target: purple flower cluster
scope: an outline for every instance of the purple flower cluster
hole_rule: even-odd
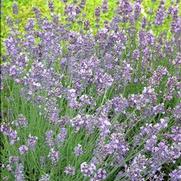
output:
[[[74,149],[74,154],[77,156],[79,156],[83,154],[84,152],[82,148],[82,145],[78,144]]]
[[[54,166],[55,163],[56,165],[59,160],[60,155],[58,151],[57,151],[53,148],[52,147],[48,155],[48,156]]]
[[[29,149],[28,148],[26,145],[22,145],[19,147],[19,151],[21,155],[22,155],[28,152]]]
[[[88,164],[87,162],[83,162],[81,165],[81,172],[82,172],[84,176],[92,178],[89,180],[94,181],[100,181],[106,179],[107,174],[105,170],[101,168],[97,169],[96,170],[96,166],[92,163]]]
[[[19,138],[17,134],[17,132],[18,131],[14,130],[6,124],[4,123],[5,124],[1,124],[0,128],[0,132],[7,136],[9,139],[10,144],[15,144],[15,141],[16,143],[19,139]]]
[[[66,166],[64,171],[66,175],[71,175],[71,176],[75,175],[75,168],[71,166],[67,166],[67,168]]]
[[[179,167],[178,169],[174,170],[169,174],[171,178],[171,181],[177,181],[181,179],[181,168]]]
[[[82,172],[84,176],[91,177],[92,177],[96,169],[96,166],[92,163],[89,164],[85,162],[84,161],[81,165],[81,172]]]
[[[30,148],[28,149],[34,150],[37,143],[38,137],[29,135],[27,141],[27,146]]]
[[[20,161],[20,158],[16,156],[10,156],[6,165],[3,165],[3,167],[4,167],[12,174],[15,181],[25,181],[25,177],[24,166]]]
[[[155,24],[157,25],[161,25],[163,23],[165,16],[165,11],[166,13],[164,6],[164,1],[162,0],[160,2],[160,4],[157,11],[155,19]]]
[[[8,111],[2,112],[3,122],[0,127],[4,142],[3,149],[3,168],[10,172],[17,181],[22,181],[33,175],[35,180],[56,180],[58,175],[65,180],[73,179],[80,180],[89,179],[93,181],[105,180],[113,175],[120,180],[140,181],[145,180],[162,180],[167,179],[176,181],[181,179],[180,167],[176,167],[181,155],[180,143],[181,139],[180,121],[181,117],[181,105],[180,101],[181,93],[180,67],[181,63],[180,42],[181,23],[176,1],[166,12],[164,1],[160,2],[155,18],[149,18],[144,15],[142,0],[138,0],[133,3],[127,0],[118,0],[114,17],[109,21],[105,21],[103,26],[102,15],[109,15],[109,0],[103,0],[101,7],[95,7],[93,17],[95,21],[93,25],[85,16],[86,0],[70,2],[63,0],[64,18],[56,14],[56,8],[53,1],[47,1],[51,18],[44,17],[38,8],[32,8],[36,18],[28,19],[23,32],[18,30],[16,21],[9,19],[10,31],[4,42],[5,50],[1,67],[2,75],[2,91],[8,103]],[[37,115],[31,115],[31,109],[18,105],[16,110],[12,110],[13,120],[9,109],[13,100],[13,91],[9,93],[16,85],[20,91],[19,103],[24,101],[35,108],[38,113]],[[166,33],[154,32],[169,18],[171,38],[169,40]],[[14,18],[19,14],[17,4],[13,4],[13,10]],[[29,168],[28,160],[33,155],[32,162],[38,162]],[[17,112],[17,110],[24,112],[30,111],[27,118]],[[164,169],[169,163],[171,169]],[[42,127],[35,126],[33,125],[42,125]],[[78,27],[75,32],[74,27]],[[61,18],[65,19],[64,23]]]
[[[14,121],[14,125],[18,128],[28,127],[26,126],[28,126],[28,122],[26,118],[21,114],[22,115],[19,115],[17,120]]]

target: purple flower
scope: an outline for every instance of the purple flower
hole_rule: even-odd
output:
[[[153,107],[153,114],[156,115],[160,113],[165,114],[165,110],[163,102],[162,104],[160,104],[156,106]]]
[[[35,23],[33,19],[28,19],[28,21],[25,28],[27,32],[28,31],[32,31],[34,27]]]
[[[100,7],[97,7],[95,10],[95,15],[98,19],[100,17],[100,13],[101,13]]]
[[[97,86],[98,91],[102,92],[103,90],[107,89],[112,86],[114,80],[113,80],[112,76],[106,73],[103,73],[105,72],[101,69],[95,73],[95,82]]]
[[[17,117],[19,118],[12,123],[17,127],[19,128],[23,127],[21,128],[26,127],[28,126],[28,122],[26,118],[21,114]]]
[[[176,106],[174,109],[173,114],[174,112],[174,117],[177,119],[181,119],[181,103],[177,105]]]
[[[45,138],[46,144],[50,147],[54,146],[53,132],[53,130],[50,130],[45,133]]]
[[[84,94],[85,95],[82,95],[79,99],[82,106],[89,105],[93,105],[93,102],[92,97],[89,96]]]
[[[174,170],[169,174],[171,181],[177,181],[181,180],[181,167],[179,167],[179,168]]]
[[[28,148],[26,145],[22,145],[19,147],[19,151],[21,155],[22,155],[28,152],[29,149]]]
[[[29,135],[27,141],[27,145],[29,149],[34,150],[37,143],[38,137]]]
[[[140,0],[137,0],[137,1],[134,6],[134,16],[135,20],[137,20],[141,12],[141,4]]]
[[[93,178],[91,178],[91,181],[98,181],[105,180],[107,176],[107,174],[106,170],[105,170],[101,168],[100,167],[97,171],[96,169],[96,172]]]
[[[16,165],[15,176],[15,181],[25,181],[24,167],[22,163],[20,163]]]
[[[108,0],[103,0],[102,5],[102,12],[105,13],[108,11]]]
[[[74,149],[74,154],[77,156],[79,156],[83,154],[84,152],[82,146],[83,145],[78,144]]]
[[[57,135],[56,139],[56,143],[59,144],[64,142],[67,136],[67,129],[65,128],[61,128],[60,133]]]
[[[131,5],[128,0],[123,0],[119,1],[119,4],[117,10],[119,15],[120,14],[122,16],[122,20],[123,22],[127,22],[128,18],[131,13],[133,9],[131,6]]]
[[[169,120],[169,118],[167,117],[160,119],[160,122],[155,124],[153,127],[158,131],[160,131],[162,129],[167,128]]]
[[[165,16],[165,11],[164,4],[160,3],[160,5],[157,11],[155,19],[155,24],[157,25],[161,25],[163,23]]]
[[[48,6],[51,12],[55,11],[54,10],[54,6],[53,1],[49,1],[48,4]]]
[[[20,159],[19,157],[15,156],[10,156],[9,158],[9,162],[11,165],[19,163]]]
[[[75,174],[75,168],[69,165],[70,166],[65,167],[64,173],[67,175],[69,175],[74,176]]]
[[[18,7],[17,3],[13,3],[13,7],[12,5],[13,10],[13,14],[17,15],[18,13]]]
[[[143,17],[142,22],[142,28],[145,28],[147,24],[147,21],[145,17]]]
[[[107,117],[103,116],[102,116],[98,118],[98,127],[100,130],[100,135],[104,137],[108,135],[110,132],[111,123],[110,122]]]
[[[124,82],[128,82],[131,81],[132,71],[133,70],[130,64],[129,64],[124,61],[123,64],[122,74],[123,80]]]
[[[124,98],[121,96],[119,97],[117,97],[113,98],[112,103],[113,103],[113,107],[117,113],[124,112],[128,106],[128,101]]]
[[[76,117],[71,120],[70,119],[70,124],[73,125],[71,126],[75,128],[75,131],[79,131],[80,129],[84,127],[85,123],[85,122],[81,115],[77,115]]]
[[[157,142],[157,138],[154,134],[152,137],[151,135],[151,138],[146,141],[145,145],[145,149],[152,152],[154,151],[154,148]]]
[[[77,13],[79,13],[79,10],[78,12],[76,7],[77,6],[75,6],[71,4],[67,6],[66,4],[65,9],[65,13],[68,17],[67,20],[72,21],[74,21],[76,17]]]
[[[156,71],[155,71],[150,79],[150,85],[153,86],[159,85],[162,78],[168,74],[168,72],[166,68],[165,67],[161,67],[161,66],[157,68]]]
[[[140,51],[136,49],[136,50],[133,51],[132,58],[136,60],[139,60],[140,56]]]
[[[146,155],[143,155],[139,154],[139,155],[135,157],[130,165],[126,170],[126,172],[131,180],[138,181],[138,180],[142,180],[143,178],[142,173],[144,173],[144,169],[145,170],[148,163],[148,159],[144,156]]]
[[[85,30],[89,30],[90,26],[90,23],[87,19],[84,23],[84,28]]]
[[[67,92],[67,97],[69,104],[70,107],[73,108],[78,108],[79,106],[79,102],[78,104],[76,90],[74,89],[69,89]]]
[[[59,162],[60,156],[60,155],[58,151],[57,151],[53,148],[52,147],[48,155],[48,156],[51,161],[53,165],[57,164],[58,160]]]
[[[1,132],[9,138],[10,144],[13,144],[19,140],[19,138],[17,134],[17,132],[18,131],[14,130],[5,124],[1,124],[0,129]]]
[[[83,162],[82,164],[81,162],[80,170],[81,168],[81,172],[84,176],[91,177],[92,177],[96,170],[96,167],[93,163],[87,164],[87,162]]]

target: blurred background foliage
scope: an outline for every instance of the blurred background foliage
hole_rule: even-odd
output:
[[[6,21],[8,17],[14,18],[19,20],[18,28],[20,31],[24,31],[23,27],[24,27],[28,19],[34,17],[34,14],[32,10],[33,7],[38,7],[43,15],[50,19],[51,15],[48,6],[48,0],[1,0],[1,38],[3,39],[7,37],[9,29],[7,25]],[[86,17],[90,22],[93,31],[96,32],[94,11],[96,7],[101,7],[102,3],[102,0],[87,0],[86,3],[82,16],[86,16]],[[153,22],[156,14],[156,12],[160,3],[160,0],[142,0],[142,4],[144,11],[142,11],[142,15],[146,17],[150,22]],[[101,14],[101,26],[105,20],[111,20],[114,15],[114,13],[116,9],[116,0],[109,0],[108,3],[109,9],[107,13]],[[64,10],[65,4],[62,0],[53,0],[55,12],[54,13],[60,17],[62,22],[65,22]],[[168,31],[170,24],[170,20],[168,17],[163,24],[163,25],[158,27],[154,26],[152,27],[152,31],[157,34],[158,33],[166,31],[169,37],[172,34]],[[19,11],[18,15],[14,15],[12,12],[12,6],[15,1],[17,3],[19,7]],[[166,10],[168,9],[172,2],[175,2],[172,0],[166,0],[165,2],[165,6]],[[80,3],[80,0],[68,0],[67,4],[75,3],[76,2]],[[72,30],[79,30],[79,25],[75,23],[73,27],[72,26]],[[180,1],[179,8],[179,13],[181,16],[181,3]],[[133,4],[136,1],[132,0]]]

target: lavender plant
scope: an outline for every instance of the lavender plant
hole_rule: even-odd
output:
[[[29,180],[47,181],[52,180],[74,181],[85,180],[98,181],[105,180],[109,181],[124,180],[136,181],[145,180],[164,180],[179,181],[181,177],[180,167],[181,145],[181,130],[180,126],[181,116],[181,74],[181,56],[180,52],[181,32],[181,18],[178,13],[179,7],[179,2],[173,2],[168,10],[165,6],[165,2],[161,1],[154,18],[145,17],[142,1],[138,0],[133,3],[127,0],[117,0],[117,7],[113,18],[102,25],[102,15],[107,13],[109,9],[109,1],[103,0],[101,6],[95,8],[94,14],[95,22],[89,22],[85,15],[85,0],[71,2],[63,0],[65,22],[56,14],[53,1],[48,2],[51,18],[44,17],[38,7],[33,8],[34,16],[28,20],[23,32],[19,31],[16,17],[8,22],[11,30],[4,43],[5,49],[1,66],[1,98],[2,102],[1,109],[2,122],[0,128],[2,139],[1,159],[2,157],[2,180],[14,180],[18,181]],[[165,32],[160,33],[152,31],[154,28],[158,29],[166,20],[170,20],[170,28]],[[19,14],[18,3],[12,6],[14,15]],[[77,31],[72,30],[75,23],[80,27]],[[166,33],[172,33],[170,40]]]

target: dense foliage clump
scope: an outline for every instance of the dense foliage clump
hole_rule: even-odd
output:
[[[161,0],[154,17],[145,14],[141,0],[132,2],[127,0],[118,0],[114,17],[110,20],[104,20],[101,16],[109,11],[109,0],[103,0],[101,6],[95,8],[94,14],[95,22],[91,22],[84,16],[86,0],[69,2],[64,0],[63,4],[64,10],[62,15],[65,21],[56,13],[53,1],[49,1],[48,6],[52,18],[44,17],[38,7],[32,9],[34,14],[27,22],[22,32],[19,28],[20,19],[7,18],[7,23],[10,29],[8,36],[3,43],[5,48],[2,56],[1,73],[1,98],[2,102],[1,109],[2,122],[0,128],[2,136],[1,163],[2,180],[14,180],[18,181],[29,180],[46,181],[50,180],[79,181],[85,180],[98,181],[102,180],[113,181],[123,180],[138,181],[146,180],[155,181],[167,180],[176,181],[181,180],[180,158],[181,154],[181,70],[181,18],[179,14],[179,2],[172,2],[169,8],[165,8],[165,3]],[[18,15],[19,10],[17,4],[12,5],[14,17]],[[158,30],[165,22],[169,24],[165,33]]]

